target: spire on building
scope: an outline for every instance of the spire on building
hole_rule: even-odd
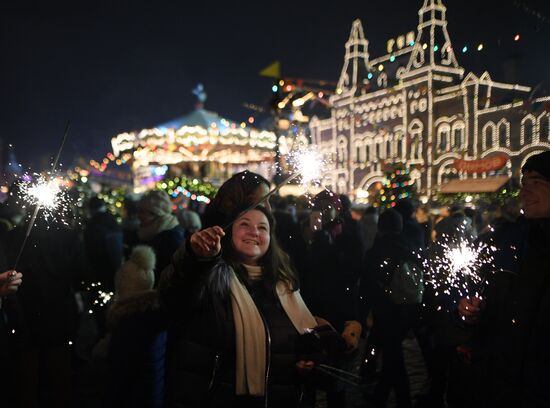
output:
[[[353,23],[349,38],[345,45],[346,49],[344,65],[341,72],[337,87],[337,93],[355,92],[359,88],[369,83],[367,78],[369,63],[368,42],[365,37],[360,19],[356,19]]]
[[[442,71],[451,74],[455,74],[462,77],[464,70],[458,63],[447,29],[446,9],[441,0],[424,0],[422,8],[418,11],[419,17],[419,23],[417,27],[417,35],[409,61],[405,72],[404,77],[414,74],[419,70],[429,70]]]

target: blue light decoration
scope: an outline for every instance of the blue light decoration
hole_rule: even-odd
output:
[[[434,48],[434,52],[437,52],[439,49],[438,45],[435,45]]]
[[[462,52],[465,53],[468,51],[468,47],[466,46],[465,45],[462,49]]]
[[[369,80],[373,78],[373,74],[369,72],[367,76],[367,77]]]
[[[397,58],[393,55],[391,55],[389,60],[391,61],[389,62],[394,62],[396,59]]]
[[[278,91],[278,87],[277,85],[273,85],[272,88],[272,92],[276,92]]]

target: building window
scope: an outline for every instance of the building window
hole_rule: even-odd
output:
[[[499,122],[498,127],[498,139],[499,147],[505,147],[509,146],[510,141],[509,140],[509,123],[505,120],[504,119]]]
[[[345,139],[340,139],[338,145],[338,160],[342,162],[347,160],[347,156],[346,145],[347,144]]]
[[[386,143],[386,156],[387,158],[391,158],[394,156],[393,147],[393,143],[391,139],[389,137]]]
[[[522,144],[525,145],[532,144],[533,142],[533,137],[534,131],[533,120],[529,119],[524,122],[523,127],[523,140]]]
[[[437,143],[438,151],[438,152],[443,153],[447,151],[448,151],[450,144],[450,126],[447,124],[442,124],[438,129]]]
[[[464,129],[462,128],[456,128],[458,129],[454,129],[453,136],[454,136],[453,145],[453,150],[458,151],[462,150],[463,142],[463,137]]]
[[[550,141],[550,115],[546,114],[539,119],[540,120],[539,125],[539,140]]]
[[[395,138],[394,138],[396,145],[395,149],[396,153],[396,157],[401,160],[403,160],[404,156],[404,152],[406,151],[405,146],[406,141],[401,130],[397,130],[395,133]]]
[[[410,139],[410,158],[413,160],[420,160],[422,157],[422,137],[423,125],[421,121],[417,119],[414,119],[409,127]]]
[[[496,127],[494,123],[492,122],[488,122],[484,127],[482,133],[482,149],[484,150],[493,148],[496,143],[495,139],[496,135]]]
[[[371,144],[369,143],[367,143],[366,146],[366,161],[369,162],[372,160],[371,154],[372,154]]]

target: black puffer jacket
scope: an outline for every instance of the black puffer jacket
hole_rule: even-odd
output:
[[[235,333],[230,296],[230,270],[222,258],[204,259],[195,258],[187,245],[185,250],[175,255],[172,267],[164,272],[165,278],[161,286],[161,305],[168,315],[171,322],[168,336],[166,406],[170,408],[213,407],[226,407],[239,406],[235,392]],[[243,279],[267,325],[268,330],[267,343],[267,401],[256,401],[260,406],[289,408],[297,406],[299,401],[298,379],[294,367],[298,358],[296,346],[299,336],[280,304],[270,285],[264,282],[251,283]],[[245,270],[236,272],[241,276],[246,274]]]

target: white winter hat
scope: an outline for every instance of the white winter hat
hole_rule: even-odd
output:
[[[155,278],[154,271],[156,260],[155,253],[151,247],[144,245],[134,247],[129,259],[123,264],[115,276],[115,289],[117,298],[121,299],[140,292],[151,290],[154,286],[154,282]]]

